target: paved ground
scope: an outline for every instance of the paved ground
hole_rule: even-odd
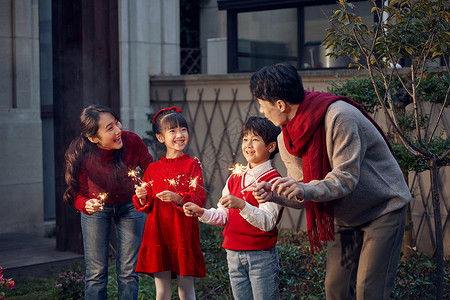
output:
[[[5,277],[36,276],[41,276],[46,273],[51,272],[56,272],[65,267],[69,267],[73,264],[82,261],[83,256],[79,254],[68,251],[56,251],[56,238],[46,238],[20,234],[15,234],[10,233],[6,234],[0,234],[0,264],[4,270]]]

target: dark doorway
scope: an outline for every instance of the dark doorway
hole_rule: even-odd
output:
[[[118,25],[118,0],[54,0],[52,4],[53,52],[53,94],[54,102],[53,106],[54,128],[55,158],[55,195],[57,250],[64,251],[68,250],[81,253],[83,249],[79,214],[73,206],[67,207],[62,199],[66,186],[64,180],[64,153],[72,139],[79,134],[78,123],[78,117],[84,106],[94,103],[105,105],[110,107],[119,114],[120,110],[119,66]]]

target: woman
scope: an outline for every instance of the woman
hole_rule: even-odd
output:
[[[141,242],[143,223],[143,214],[135,210],[132,199],[134,193],[135,179],[128,176],[129,170],[135,170],[138,166],[144,171],[153,160],[145,144],[136,134],[122,130],[122,125],[117,116],[110,108],[99,105],[90,105],[84,109],[80,116],[79,122],[81,134],[72,141],[65,154],[66,164],[65,180],[68,186],[64,196],[64,201],[69,205],[74,204],[77,209],[82,212],[81,221],[86,269],[85,282],[85,299],[106,299],[107,295],[108,267],[108,249],[112,218],[114,220],[117,246],[116,268],[118,285],[119,299],[137,299],[138,291],[138,276],[135,270],[139,247]]]

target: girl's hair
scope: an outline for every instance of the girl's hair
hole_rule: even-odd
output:
[[[77,137],[73,139],[65,153],[65,181],[68,186],[63,196],[64,201],[69,205],[73,204],[76,192],[79,187],[78,176],[84,157],[92,154],[97,149],[97,145],[88,140],[89,137],[96,137],[99,127],[98,123],[101,113],[108,113],[110,114],[119,121],[117,114],[113,110],[108,107],[100,105],[91,105],[85,108],[84,108],[79,118],[79,127],[81,130],[81,134]],[[114,165],[114,177],[116,177],[124,171],[125,167],[122,159],[123,147],[119,150],[115,150],[113,159]]]
[[[252,95],[258,99],[271,102],[272,104],[279,99],[287,102],[291,104],[299,104],[303,101],[305,94],[301,78],[298,73],[297,69],[292,65],[285,63],[281,63],[264,67],[252,75],[250,83],[250,88]]]
[[[164,127],[173,128],[179,127],[183,127],[187,128],[189,133],[189,130],[187,122],[183,115],[181,114],[181,110],[176,107],[171,107],[169,108],[162,109],[155,114],[153,118],[152,129],[155,134],[160,134]]]
[[[273,123],[266,118],[252,116],[245,122],[242,128],[241,135],[241,139],[246,135],[251,132],[261,137],[265,143],[266,147],[269,143],[273,142],[277,143],[277,138],[281,131],[280,127],[275,126]],[[273,159],[278,152],[278,143],[275,151],[271,152],[270,159]]]

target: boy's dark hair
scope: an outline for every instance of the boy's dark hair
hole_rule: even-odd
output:
[[[266,118],[252,116],[245,122],[242,128],[241,135],[242,139],[247,133],[252,132],[256,134],[262,138],[266,146],[270,143],[273,142],[277,143],[277,136],[281,133],[281,128],[276,126],[270,121]],[[273,159],[278,152],[278,144],[276,144],[276,149],[270,154],[270,159]]]
[[[303,100],[305,96],[302,80],[295,67],[286,63],[281,63],[270,66],[263,67],[252,75],[250,83],[250,88],[252,95],[258,99],[271,102],[273,104],[277,100],[282,100],[292,104],[300,104]]]

